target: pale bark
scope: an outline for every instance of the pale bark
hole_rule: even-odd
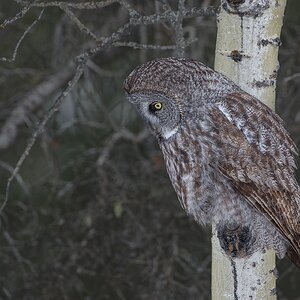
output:
[[[230,78],[246,91],[274,109],[275,105],[275,95],[277,71],[279,67],[278,60],[278,49],[281,43],[280,36],[286,0],[223,0],[218,18],[218,29],[215,59],[215,69]],[[273,250],[268,250],[265,254],[258,251],[245,259],[233,259],[226,256],[221,248],[214,226],[213,228],[212,247],[212,299],[216,300],[231,299],[245,299],[260,300],[265,299],[272,300],[276,299],[276,289],[275,254]]]

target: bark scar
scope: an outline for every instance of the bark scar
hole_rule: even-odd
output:
[[[275,46],[276,47],[280,47],[282,44],[282,42],[279,37],[275,37],[277,38],[264,39],[260,39],[262,40],[258,41],[257,45],[260,46],[264,46],[262,47],[269,45]]]
[[[232,259],[231,258],[231,263],[233,276],[234,282],[234,300],[239,300],[238,297],[237,293],[238,285],[237,275],[236,264],[234,260]]]
[[[260,2],[256,1],[257,2],[249,3],[244,5],[245,1],[246,0],[224,0],[222,4],[223,9],[227,12],[231,14],[236,14],[240,16],[240,17],[245,16],[247,16],[255,18],[263,15],[264,11],[268,9],[270,6],[270,0],[261,0]]]

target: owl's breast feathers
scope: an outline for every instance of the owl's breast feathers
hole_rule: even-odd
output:
[[[216,104],[210,112],[210,117],[217,130],[217,143],[221,149],[222,157],[218,161],[219,171],[230,180],[235,190],[242,195],[255,208],[270,220],[289,243],[288,257],[300,268],[300,189],[294,175],[295,162],[293,157],[298,153],[295,145],[284,128],[282,120],[269,108],[253,97],[243,92],[231,94]]]

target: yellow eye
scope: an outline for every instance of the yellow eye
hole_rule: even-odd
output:
[[[149,105],[149,110],[152,112],[158,111],[162,109],[162,103],[160,102],[154,102]]]
[[[162,107],[162,103],[158,102],[154,104],[155,109],[160,110]]]

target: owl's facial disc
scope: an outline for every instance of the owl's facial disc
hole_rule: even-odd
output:
[[[148,124],[152,132],[160,139],[166,140],[176,134],[179,128],[181,120],[180,114],[175,101],[163,95],[150,93],[144,94],[137,93],[129,96],[129,101],[135,105],[139,113]]]

